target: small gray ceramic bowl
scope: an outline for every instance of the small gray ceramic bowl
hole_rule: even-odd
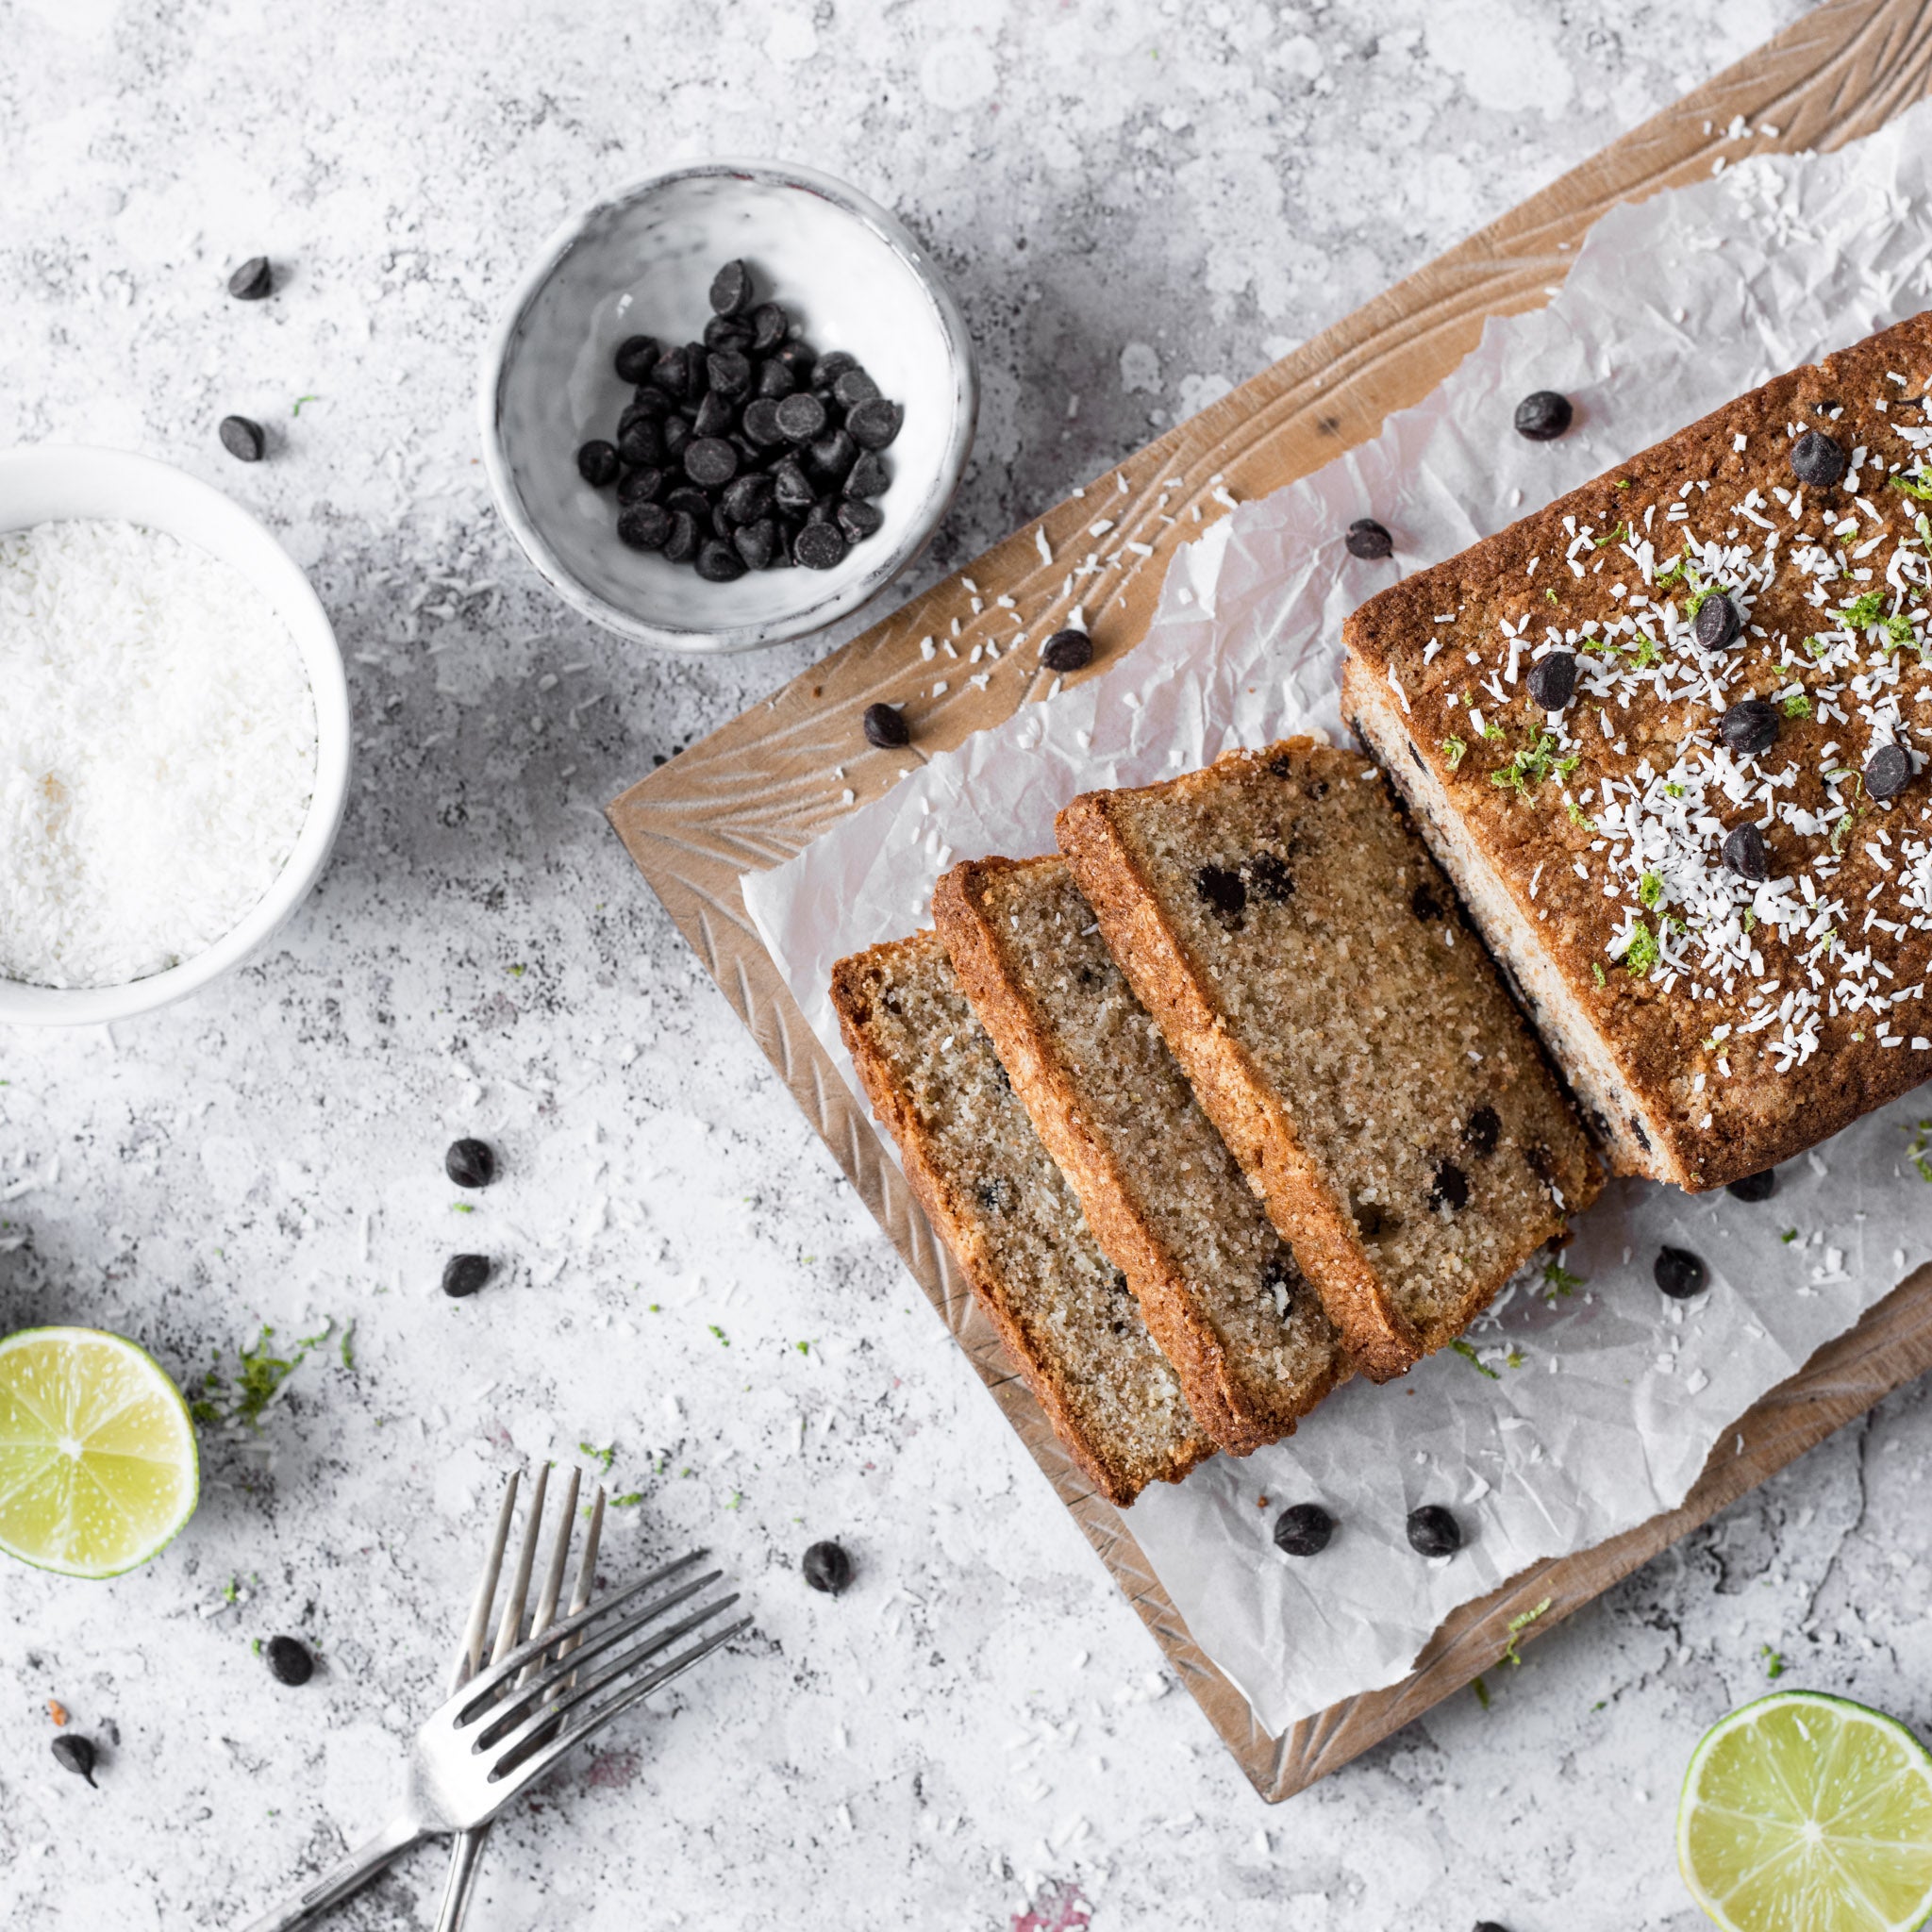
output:
[[[850,188],[807,169],[757,161],[716,161],[665,172],[635,184],[571,219],[514,294],[483,358],[480,400],[485,462],[500,512],[538,572],[575,609],[624,637],[688,654],[741,651],[804,636],[857,609],[896,575],[930,540],[958,485],[972,442],[977,401],[973,350],[961,315],[923,249],[891,214]],[[626,337],[645,333],[672,344],[696,341],[711,314],[708,289],[718,268],[734,258],[751,264],[760,299],[781,302],[816,349],[850,351],[905,412],[902,431],[886,454],[893,480],[878,503],[886,522],[828,572],[793,568],[757,572],[722,585],[617,541],[615,493],[582,482],[575,459],[581,442],[610,437],[632,391],[614,373],[613,353]]]

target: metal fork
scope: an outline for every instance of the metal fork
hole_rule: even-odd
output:
[[[625,1711],[750,1627],[749,1616],[714,1630],[662,1662],[653,1661],[740,1600],[736,1591],[702,1605],[631,1645],[646,1626],[700,1596],[723,1576],[719,1570],[689,1574],[708,1553],[697,1549],[514,1642],[532,1568],[545,1473],[541,1471],[523,1551],[491,1664],[469,1677],[467,1665],[479,1655],[516,1497],[509,1487],[454,1676],[468,1676],[416,1734],[406,1771],[404,1795],[391,1823],[289,1904],[255,1921],[246,1932],[293,1932],[353,1891],[422,1838],[440,1832],[475,1833],[566,1755]],[[613,1662],[577,1681],[584,1666],[628,1643]],[[451,1881],[459,1912],[468,1873]],[[578,1576],[578,1592],[589,1591],[589,1566]]]

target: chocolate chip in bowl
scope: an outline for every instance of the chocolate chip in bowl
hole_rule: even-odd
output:
[[[887,211],[824,175],[774,164],[714,162],[669,171],[628,188],[570,221],[513,296],[485,359],[480,397],[485,460],[500,510],[539,574],[573,607],[623,636],[698,654],[741,650],[807,635],[861,607],[907,565],[931,537],[962,473],[977,406],[973,353],[961,318],[920,245]]]

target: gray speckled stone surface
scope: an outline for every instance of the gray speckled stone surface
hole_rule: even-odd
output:
[[[99,439],[179,460],[260,509],[312,574],[349,656],[359,743],[357,789],[333,872],[267,958],[187,1006],[108,1032],[0,1036],[0,1328],[63,1319],[133,1333],[187,1379],[274,1325],[279,1341],[335,1325],[254,1430],[208,1433],[199,1516],[146,1572],[90,1587],[9,1569],[0,1580],[0,1916],[10,1929],[233,1925],[383,1815],[399,1740],[435,1694],[495,1482],[520,1457],[613,1447],[610,1573],[703,1536],[745,1581],[761,1633],[623,1727],[494,1839],[477,1932],[684,1925],[1287,1928],[1691,1926],[1670,1851],[1672,1800],[1691,1740],[1768,1671],[1932,1718],[1924,1495],[1932,1411],[1907,1391],[1491,1678],[1296,1802],[1271,1811],[1250,1793],[599,817],[623,784],[806,664],[806,648],[707,666],[641,657],[561,616],[508,549],[473,460],[474,354],[519,265],[574,203],[658,163],[716,151],[771,151],[828,168],[899,208],[946,264],[980,341],[987,394],[975,467],[927,569],[950,565],[1489,218],[1796,16],[1796,0],[1633,5],[1611,17],[1481,0],[1383,5],[707,4],[274,8],[253,1],[15,0],[4,22],[0,441]],[[427,1924],[442,1859],[419,1854],[337,1922],[372,1928]],[[439,1162],[456,1129],[496,1141],[507,1176],[459,1219]],[[98,1793],[55,1768],[48,1697],[104,1745]],[[821,1535],[846,1541],[859,1576],[837,1602],[802,1588],[796,1557]],[[286,1629],[317,1646],[324,1669],[299,1692],[272,1681],[251,1644]],[[499,1257],[496,1285],[462,1305],[436,1291],[458,1240]],[[229,409],[271,425],[272,459],[242,471],[212,437]],[[267,305],[226,301],[227,268],[267,249],[281,278]]]

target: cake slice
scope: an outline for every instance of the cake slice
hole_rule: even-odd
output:
[[[1177,1372],[1193,1414],[1223,1448],[1240,1455],[1282,1437],[1349,1372],[1325,1312],[1198,1104],[1161,1035],[1122,976],[1063,861],[988,859],[958,865],[939,881],[934,915],[956,973],[1040,1136],[1074,1191],[1100,1246],[1128,1279],[1149,1330]]]
[[[1075,1200],[1015,1098],[1002,1065],[965,1001],[937,934],[925,933],[841,959],[833,969],[832,994],[842,1034],[877,1116],[899,1145],[906,1176],[935,1230],[945,1242],[1070,1455],[1109,1502],[1125,1507],[1150,1480],[1177,1481],[1215,1449],[1191,1412],[1176,1374],[1149,1334],[1124,1279],[1097,1245]]]
[[[1372,599],[1347,622],[1346,712],[1397,783],[1570,1077],[1618,1170],[1707,1190],[1770,1169],[1932,1075],[1932,1023],[1923,1000],[1932,952],[1932,791],[1923,768],[1932,740],[1931,475],[1932,315],[1919,315],[1822,362],[1777,378],[1509,528]]]
[[[1058,841],[1113,956],[1188,1074],[1195,1093],[1318,1292],[1356,1364],[1381,1381],[1456,1338],[1509,1276],[1598,1192],[1601,1176],[1578,1121],[1442,879],[1366,758],[1296,738],[1257,752],[1229,752],[1208,768],[1148,789],[1083,794],[1058,815]]]

